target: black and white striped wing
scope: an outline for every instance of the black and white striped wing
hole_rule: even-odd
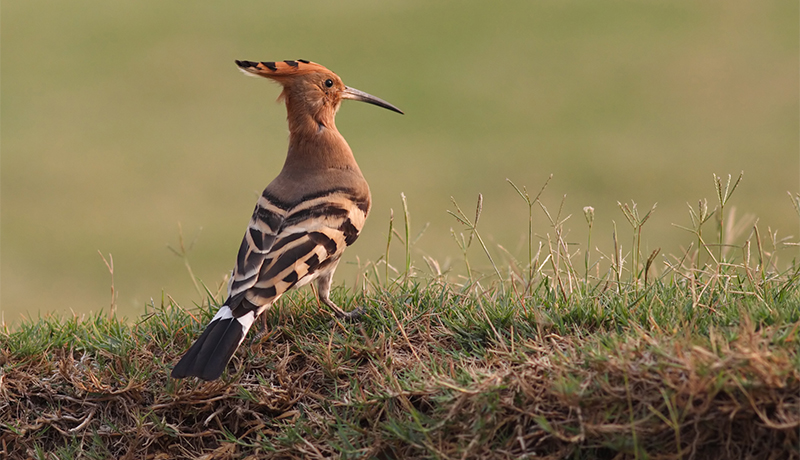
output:
[[[284,212],[277,235],[261,232],[264,227],[273,228],[270,218],[277,220],[278,211],[283,209],[265,196],[259,200],[259,206],[242,245],[234,272],[230,295],[231,299],[243,294],[242,308],[257,307],[259,315],[263,306],[268,306],[289,289],[310,283],[322,269],[339,259],[346,247],[356,240],[366,218],[366,213],[348,190],[333,190],[311,197],[305,198],[297,205]],[[269,216],[259,215],[258,209],[264,209],[270,212]],[[259,246],[259,238],[263,238],[264,244]],[[261,225],[255,232],[254,225]]]

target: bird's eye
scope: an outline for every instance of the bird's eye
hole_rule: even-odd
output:
[[[333,85],[333,81],[331,79],[327,79],[324,83],[326,87],[331,88]]]

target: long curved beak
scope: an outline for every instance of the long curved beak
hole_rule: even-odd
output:
[[[393,105],[381,99],[359,90],[349,87],[345,87],[345,89],[342,93],[342,98],[366,102],[398,113],[403,114],[401,110]]]

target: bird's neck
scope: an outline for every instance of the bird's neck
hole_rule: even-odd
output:
[[[338,131],[335,124],[335,110],[324,110],[313,112],[294,105],[292,100],[288,98],[287,103],[289,129],[290,133],[288,154],[284,166],[285,171],[293,170],[348,169],[359,170],[351,149],[344,138]]]

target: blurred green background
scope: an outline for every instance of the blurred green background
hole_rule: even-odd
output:
[[[113,254],[119,311],[131,319],[144,311],[144,304],[167,293],[188,307],[201,300],[180,258],[166,248],[179,246],[179,223],[187,241],[196,240],[188,258],[196,276],[216,287],[231,267],[258,194],[281,168],[287,143],[284,107],[274,102],[280,89],[268,81],[242,77],[233,60],[311,59],[335,71],[350,85],[390,101],[407,112],[404,117],[366,104],[345,102],[336,123],[348,140],[373,191],[374,208],[361,239],[346,255],[335,283],[354,286],[360,263],[377,260],[384,252],[390,207],[400,225],[401,191],[407,195],[414,232],[431,222],[413,252],[419,266],[424,254],[460,271],[461,257],[448,229],[459,225],[446,213],[452,194],[471,215],[478,192],[485,196],[481,230],[498,255],[497,244],[522,257],[528,209],[505,179],[537,191],[551,172],[555,176],[542,198],[553,211],[566,193],[564,214],[571,214],[569,240],[584,246],[586,231],[582,207],[596,207],[595,245],[610,250],[612,221],[617,221],[625,245],[631,232],[615,202],[635,200],[643,211],[658,201],[658,209],[644,229],[644,247],[677,254],[693,238],[671,224],[689,225],[686,203],[715,196],[711,175],[746,174],[733,200],[739,214],[756,213],[760,227],[798,236],[798,221],[785,192],[800,190],[800,143],[798,139],[798,1],[466,1],[206,2],[170,1],[107,2],[74,0],[69,2],[1,2],[1,158],[0,307],[6,323],[47,312],[87,312],[109,307],[110,276],[97,251]],[[537,235],[549,232],[543,213],[537,210]],[[487,265],[476,251],[475,264]]]

